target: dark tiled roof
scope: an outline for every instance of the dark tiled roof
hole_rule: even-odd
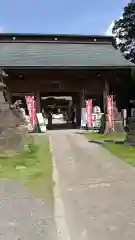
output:
[[[24,41],[18,42],[14,41],[8,42],[0,42],[0,68],[5,69],[11,67],[37,67],[41,68],[62,67],[87,67],[91,68],[102,67],[130,67],[135,65],[124,59],[124,58],[118,50],[110,43],[101,42],[101,43],[95,42],[97,43],[87,43],[79,42],[81,43],[73,42],[54,42],[56,41],[50,42],[22,42]]]

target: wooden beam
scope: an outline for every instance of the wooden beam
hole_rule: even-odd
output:
[[[103,98],[104,110],[105,115],[107,112],[107,97],[109,93],[109,84],[107,80],[105,80],[104,90],[103,94]]]
[[[36,94],[36,112],[39,113],[41,112],[41,104],[40,93],[37,89],[35,96]]]

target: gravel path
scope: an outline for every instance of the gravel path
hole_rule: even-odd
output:
[[[57,240],[57,236],[53,216],[53,206],[46,202],[41,201],[40,199],[36,199],[30,196],[22,186],[10,180],[5,179],[1,179],[0,182],[0,240],[53,240]]]

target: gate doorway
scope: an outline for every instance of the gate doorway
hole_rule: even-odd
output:
[[[41,111],[44,117],[46,125],[48,130],[65,129],[72,129],[76,128],[77,123],[76,122],[76,104],[75,104],[73,95],[71,95],[71,93],[48,93],[43,93],[40,95]]]

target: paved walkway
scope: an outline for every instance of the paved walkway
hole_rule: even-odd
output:
[[[65,211],[65,220],[71,240],[134,240],[135,238],[135,169],[121,160],[113,156],[100,146],[92,143],[89,143],[83,135],[76,134],[71,131],[50,131],[53,154],[58,172],[59,176],[60,190]]]

